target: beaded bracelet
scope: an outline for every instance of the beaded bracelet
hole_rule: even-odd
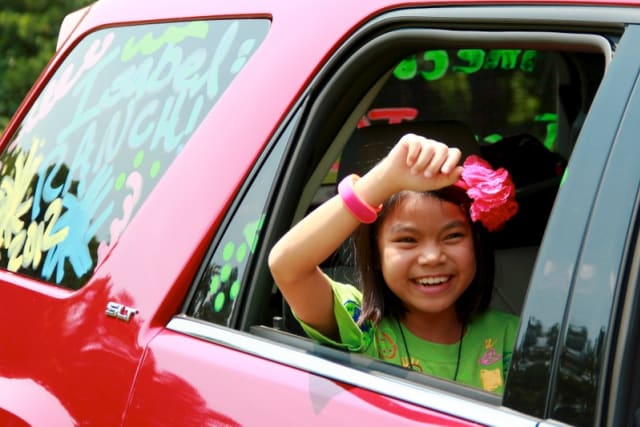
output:
[[[360,177],[355,173],[344,178],[338,185],[338,192],[347,208],[359,222],[368,224],[373,223],[377,218],[378,214],[382,208],[382,205],[374,208],[357,196],[354,190],[354,184]]]

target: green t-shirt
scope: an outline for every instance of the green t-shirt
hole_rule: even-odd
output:
[[[404,340],[411,356],[411,365],[413,370],[453,380],[460,355],[456,381],[471,386],[501,395],[504,390],[504,382],[509,365],[519,321],[517,316],[493,310],[489,310],[476,318],[468,325],[461,343],[447,344],[440,344],[427,341],[414,335],[394,319],[383,318],[375,327],[366,324],[359,327],[356,322],[360,314],[362,294],[355,286],[332,282],[334,297],[334,313],[339,328],[340,342],[333,341],[300,320],[301,325],[307,335],[318,342],[343,348],[353,352],[357,352],[405,367],[409,366]]]

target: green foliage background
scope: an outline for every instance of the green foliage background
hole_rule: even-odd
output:
[[[91,3],[92,0],[3,0],[0,9],[0,134],[25,96],[54,53],[59,29],[65,15]]]

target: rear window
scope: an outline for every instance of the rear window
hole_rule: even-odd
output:
[[[82,40],[52,77],[1,154],[0,199],[0,267],[73,289],[80,289],[119,238],[146,198],[222,94],[258,47],[268,31],[269,20],[226,20],[167,23],[111,28],[94,32]]]

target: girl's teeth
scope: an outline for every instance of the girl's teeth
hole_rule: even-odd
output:
[[[427,278],[419,279],[418,278],[417,283],[424,286],[429,286],[438,285],[443,283],[447,281],[449,279],[446,277],[439,277],[437,278]]]

